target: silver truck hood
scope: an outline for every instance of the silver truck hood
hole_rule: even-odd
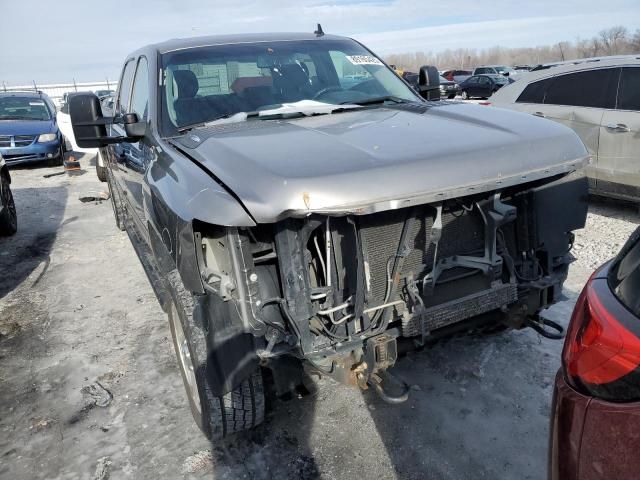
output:
[[[285,120],[255,120],[194,130],[175,142],[236,194],[257,222],[273,222],[288,216],[303,216],[313,212],[363,214],[478,193],[575,170],[585,165],[589,155],[574,131],[556,123],[517,112],[481,106],[448,103],[440,106],[410,108],[378,108]]]

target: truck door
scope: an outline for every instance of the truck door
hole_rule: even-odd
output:
[[[143,137],[139,142],[129,143],[124,155],[124,165],[126,170],[125,181],[126,194],[138,224],[143,233],[146,229],[146,223],[143,202],[143,179],[152,153],[147,138]],[[145,57],[141,56],[138,61],[134,79],[128,113],[136,113],[140,121],[148,122],[149,86],[148,61]]]
[[[607,110],[603,114],[600,132],[600,139],[597,169],[598,174],[596,188],[603,193],[624,198],[640,199],[640,66],[630,66],[622,69],[618,90],[616,108]]]
[[[107,160],[115,182],[114,188],[118,189],[125,204],[125,208],[130,212],[133,211],[129,201],[126,188],[127,176],[128,171],[125,163],[127,152],[130,148],[130,144],[123,142],[110,145],[107,148]],[[131,58],[125,64],[118,88],[113,114],[115,116],[121,115],[129,110],[129,104],[131,93],[131,88],[136,65],[135,59]],[[110,137],[126,136],[123,126],[119,124],[112,124],[110,127]]]
[[[587,174],[593,187],[597,181],[598,173],[598,156],[601,120],[605,109],[612,108],[615,103],[615,94],[617,85],[619,69],[615,68],[593,69],[556,76],[548,86],[546,92],[543,105],[537,105],[533,114],[554,120],[567,126],[575,131],[584,143],[591,157],[591,163],[587,168]]]

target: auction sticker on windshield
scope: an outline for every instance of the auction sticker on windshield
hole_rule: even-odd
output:
[[[356,55],[352,56],[345,56],[352,64],[357,65],[384,65],[380,60],[373,56],[367,55]]]

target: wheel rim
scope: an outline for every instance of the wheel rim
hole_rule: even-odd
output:
[[[12,228],[15,228],[17,223],[17,217],[15,205],[12,194],[8,182],[2,180],[2,204],[8,209],[9,215],[9,221]]]
[[[174,334],[174,343],[179,365],[185,381],[187,392],[198,411],[201,412],[201,406],[195,373],[187,339],[186,337],[174,303],[172,301],[171,306],[171,313],[169,317],[171,322],[172,330]]]

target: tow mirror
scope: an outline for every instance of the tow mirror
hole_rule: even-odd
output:
[[[146,129],[146,124],[138,121],[137,115],[129,114],[117,119],[110,117],[103,117],[100,101],[94,93],[78,93],[69,97],[69,110],[75,139],[78,146],[82,148],[99,148],[111,144],[123,142],[136,142],[143,136]],[[125,124],[126,137],[116,137],[108,135],[106,126],[113,123],[121,123]]]
[[[440,77],[438,71],[435,66],[423,66],[420,68],[419,79],[419,86],[418,84],[419,91],[422,97],[428,100],[440,100]]]

